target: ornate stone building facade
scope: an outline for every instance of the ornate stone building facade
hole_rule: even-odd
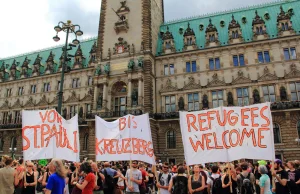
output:
[[[164,23],[163,0],[140,0],[114,1],[102,0],[98,37],[84,41],[75,49],[69,52],[75,57],[68,63],[69,71],[65,76],[64,91],[63,116],[67,119],[79,113],[81,157],[94,158],[95,128],[94,116],[96,114],[108,120],[114,120],[126,114],[135,114],[150,113],[150,122],[156,156],[173,163],[182,161],[184,157],[178,115],[180,110],[194,111],[222,106],[241,106],[268,101],[272,102],[272,113],[274,125],[274,137],[277,157],[295,159],[300,157],[300,147],[295,140],[300,138],[300,41],[299,2],[295,0],[278,2],[192,18]],[[63,61],[61,47],[55,47],[36,52],[8,58],[0,59],[0,155],[7,154],[10,148],[17,147],[16,156],[22,156],[21,118],[20,111],[24,109],[40,109],[55,108],[57,104],[57,94],[60,83],[61,65]]]

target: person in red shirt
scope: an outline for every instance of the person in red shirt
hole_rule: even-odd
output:
[[[95,187],[95,183],[96,179],[95,174],[94,174],[91,166],[89,162],[84,162],[80,167],[80,172],[84,172],[85,176],[84,181],[82,184],[77,184],[79,183],[75,182],[75,186],[82,190],[82,194],[93,194],[93,191]]]
[[[148,182],[149,178],[147,171],[145,169],[145,164],[141,162],[139,165],[139,170],[141,171],[142,175],[142,183],[139,187],[141,188],[139,188],[140,190],[140,194],[146,194],[146,184],[144,183]]]

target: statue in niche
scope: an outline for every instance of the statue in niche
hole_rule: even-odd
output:
[[[232,92],[228,92],[227,97],[228,106],[233,106],[234,104],[233,100],[234,102],[233,97],[233,96]]]
[[[260,103],[260,95],[258,90],[256,88],[253,92],[254,105],[255,104]]]
[[[131,97],[132,101],[132,105],[138,105],[138,93],[137,89],[134,89],[132,92],[132,96]]]
[[[208,109],[209,107],[208,96],[205,94],[203,97],[202,103],[203,107],[203,109]]]
[[[281,101],[287,101],[288,100],[287,97],[287,93],[285,87],[282,86],[280,89],[280,97]]]
[[[133,59],[131,59],[128,64],[128,69],[129,71],[133,70],[135,63]]]
[[[180,97],[178,103],[178,105],[179,111],[184,110],[184,101],[183,97]]]
[[[102,104],[103,100],[102,95],[99,95],[97,101],[97,109],[100,110],[102,109]]]
[[[105,64],[104,67],[104,72],[108,75],[110,71],[110,63],[109,62]]]
[[[83,107],[80,107],[78,116],[80,117],[78,118],[83,118]]]
[[[143,63],[143,58],[141,56],[138,60],[138,67],[143,68],[144,62]]]
[[[63,110],[63,118],[65,118],[66,120],[67,114],[67,109],[65,107]]]
[[[11,123],[12,121],[12,114],[11,112],[8,116],[8,123]]]

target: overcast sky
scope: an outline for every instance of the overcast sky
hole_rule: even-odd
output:
[[[10,56],[30,52],[63,43],[63,41],[56,43],[51,39],[55,34],[53,27],[60,21],[65,21],[69,19],[76,24],[80,24],[84,34],[83,38],[97,36],[99,20],[101,0],[1,0],[0,5],[1,9],[0,14],[1,21],[0,40],[0,58],[4,58]],[[271,0],[210,0],[206,1],[202,0],[164,0],[165,8],[165,19],[166,21],[198,15],[220,11],[273,1]],[[60,33],[61,40],[64,40],[64,36]],[[117,1],[121,0],[113,0]]]

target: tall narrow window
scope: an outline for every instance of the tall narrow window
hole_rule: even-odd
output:
[[[233,62],[234,66],[245,66],[244,57],[244,55],[242,54],[238,55],[233,55]]]
[[[165,96],[165,111],[168,112],[175,112],[176,110],[176,106],[175,102],[176,104],[175,96]]]
[[[220,68],[220,59],[218,58],[210,58],[209,61],[209,66],[210,70],[219,70]]]
[[[10,148],[14,149],[15,147],[16,149],[17,145],[16,137],[12,137],[11,139]]]
[[[186,62],[186,72],[196,72],[197,70],[196,65],[196,61],[192,61],[190,62]]]
[[[22,96],[23,95],[24,87],[19,87],[18,94],[18,96]]]
[[[76,115],[78,110],[78,106],[76,105],[72,106],[70,106],[70,118],[71,118]]]
[[[93,80],[92,76],[89,76],[88,79],[88,86],[92,86],[93,84]]]
[[[238,106],[245,106],[249,105],[249,97],[248,88],[239,88],[238,87],[237,92]]]
[[[273,85],[268,85],[270,86],[263,86],[263,93],[265,102],[275,102],[276,98],[275,97],[275,90]]]
[[[87,114],[91,113],[91,104],[86,104],[86,113],[89,113]]]
[[[57,81],[57,89],[59,92],[60,89],[61,81]]]
[[[212,91],[212,96],[213,108],[214,108],[218,107],[223,106],[223,90],[220,90],[216,91]]]
[[[21,119],[21,116],[20,111],[15,111],[14,114],[14,123],[16,124],[20,123]]]
[[[293,101],[300,101],[300,82],[293,82],[295,83],[290,83],[291,99]]]
[[[11,97],[12,91],[12,89],[11,88],[7,88],[6,91],[6,97]]]
[[[292,48],[284,48],[284,56],[285,60],[289,60],[296,59],[297,58],[296,54],[296,50],[295,47],[290,47]]]
[[[199,110],[199,94],[197,93],[191,93],[193,94],[188,94],[188,110],[191,111],[195,111]]]
[[[85,151],[89,150],[88,149],[89,135],[87,134],[85,134],[84,139],[84,143],[83,150]]]
[[[44,92],[49,92],[51,89],[49,81],[48,83],[44,83],[43,93]]]
[[[167,132],[167,148],[170,149],[175,149],[176,147],[176,135],[174,130],[171,130]]]
[[[269,63],[270,61],[269,51],[264,51],[262,52],[258,52],[258,59],[259,63]]]
[[[169,64],[171,65],[164,65],[164,75],[173,75],[174,73],[174,64]]]
[[[37,90],[36,85],[31,85],[31,94],[35,94]]]
[[[126,115],[126,97],[116,97],[115,100],[115,111],[117,115],[122,116]]]
[[[281,139],[280,128],[279,124],[275,123],[273,123],[273,127],[274,139],[274,143],[281,143]]]
[[[80,84],[80,79],[78,78],[74,78],[72,81],[72,88],[79,88]]]

